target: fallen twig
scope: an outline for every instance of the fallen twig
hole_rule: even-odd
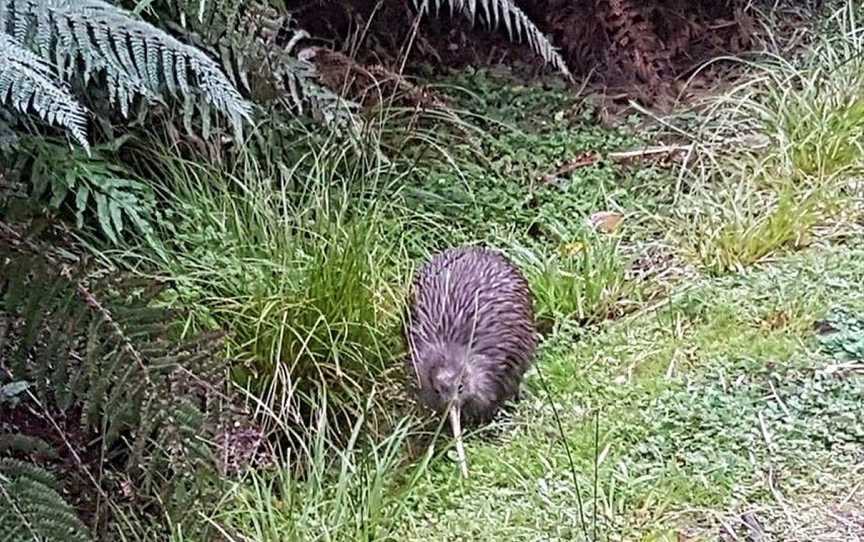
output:
[[[771,389],[772,394],[779,405],[787,417],[792,417],[791,413],[786,405],[780,397],[772,381],[769,380],[769,385]]]
[[[659,145],[624,151],[611,152],[607,155],[608,159],[619,162],[662,155],[670,156],[683,153],[692,154],[697,148],[696,142],[691,144]],[[750,150],[755,150],[763,148],[770,144],[770,140],[762,134],[746,134],[739,137],[729,138],[714,142],[703,142],[698,144],[698,148],[714,147],[725,147],[731,145],[735,145],[739,147],[744,147]]]
[[[773,447],[771,439],[763,416],[761,412],[757,413],[760,425],[761,432],[767,448],[769,453],[773,453]]]
[[[583,167],[586,167],[597,163],[601,158],[598,153],[587,152],[565,162],[552,172],[540,176],[537,180],[544,183],[549,184],[555,183],[561,175],[565,175]]]
[[[671,155],[684,152],[692,152],[694,144],[688,144],[686,145],[668,145],[648,147],[634,150],[613,152],[607,155],[609,159],[616,161],[625,161],[638,158],[642,158],[657,155]]]
[[[848,362],[828,365],[817,371],[822,375],[831,375],[842,372],[845,373],[864,373],[864,362],[856,361],[852,362]]]
[[[794,522],[793,516],[784,497],[774,483],[774,472],[773,468],[770,464],[767,479],[770,492],[783,511],[787,519],[790,523]]]
[[[841,506],[845,506],[854,496],[864,483],[863,479],[856,484],[850,492],[841,502]]]

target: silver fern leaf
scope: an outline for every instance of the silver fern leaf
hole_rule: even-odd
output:
[[[452,14],[456,9],[470,19],[473,25],[479,12],[479,8],[483,8],[483,18],[493,28],[497,28],[502,21],[512,41],[521,41],[524,35],[533,50],[542,57],[545,62],[553,66],[569,79],[572,77],[563,59],[551,42],[516,4],[513,0],[434,0],[435,12],[440,11],[442,2],[448,3]],[[421,14],[430,11],[430,0],[413,0],[415,6]]]
[[[245,89],[265,103],[275,100],[291,111],[301,115],[309,113],[318,120],[340,127],[349,121],[350,113],[359,106],[339,96],[316,82],[316,66],[303,57],[303,51],[295,51],[299,42],[311,36],[298,26],[291,13],[276,9],[265,2],[242,0],[170,0],[171,14],[203,42],[200,46],[212,49],[220,58],[230,80],[237,86]],[[256,84],[249,84],[252,73]]]
[[[4,51],[0,58],[0,103],[11,107],[19,112],[27,114],[35,111],[43,120],[67,129],[78,143],[86,149],[88,145],[86,133],[87,112],[75,99],[67,87],[57,79],[52,66],[30,51],[22,47],[5,34],[0,33],[0,51]]]
[[[123,114],[127,116],[133,99],[140,95],[150,102],[165,93],[184,98],[188,111],[196,102],[206,121],[210,105],[227,115],[239,134],[242,121],[251,117],[252,107],[228,80],[215,62],[198,49],[183,43],[126,10],[100,0],[0,0],[0,28],[22,46],[32,48],[35,53],[53,63],[59,75],[67,79],[81,68],[85,81],[103,72],[108,78],[110,102],[119,106]]]

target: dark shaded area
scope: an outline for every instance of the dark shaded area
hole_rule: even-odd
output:
[[[675,97],[681,88],[681,81],[703,62],[719,55],[745,53],[756,45],[755,37],[761,30],[756,21],[757,9],[782,12],[763,2],[749,3],[742,0],[653,0],[646,2],[631,0],[522,0],[517,3],[561,52],[577,81],[589,76],[591,83],[610,93],[623,94],[650,105],[663,105]],[[472,28],[469,20],[457,13],[452,18],[446,2],[437,16],[424,16],[413,35],[416,13],[408,2],[400,0],[345,0],[334,2],[306,2],[292,0],[286,3],[301,26],[325,47],[356,52],[356,61],[366,65],[382,64],[397,69],[407,44],[412,45],[405,71],[412,75],[500,63],[508,65],[521,75],[531,76],[543,71],[539,57],[525,44],[511,43],[503,27],[491,33],[480,21]],[[818,7],[817,2],[805,7],[811,9]],[[798,2],[795,9],[806,9]]]

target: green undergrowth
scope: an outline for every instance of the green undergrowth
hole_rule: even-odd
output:
[[[854,348],[862,338],[853,334],[864,317],[864,301],[858,286],[864,275],[861,247],[835,247],[793,258],[775,267],[755,270],[745,277],[709,280],[657,312],[644,313],[622,325],[612,324],[572,346],[560,337],[545,344],[540,363],[575,461],[589,532],[593,527],[594,511],[605,540],[633,539],[676,519],[674,512],[687,508],[723,509],[734,501],[763,502],[774,498],[762,475],[769,467],[782,474],[786,491],[809,491],[820,470],[850,465],[864,438],[864,415],[859,408],[864,386],[861,376],[827,373],[839,351]],[[404,520],[404,540],[436,539],[523,540],[564,539],[582,532],[577,497],[564,449],[559,442],[550,400],[536,373],[526,382],[530,399],[500,437],[470,437],[471,480],[459,482],[452,464],[433,464],[423,484],[412,493],[416,510]],[[841,347],[829,347],[813,326],[840,307],[859,318],[847,319]],[[595,453],[599,455],[596,501],[592,485]],[[599,412],[599,440],[594,441],[594,414]],[[813,460],[826,462],[814,468]],[[805,280],[819,276],[819,283]]]
[[[350,427],[350,438],[347,443],[331,441],[329,425],[333,422],[325,400],[317,404],[314,434],[305,446],[280,453],[273,469],[250,472],[245,480],[233,484],[224,497],[220,506],[213,510],[209,520],[220,525],[239,539],[250,539],[258,541],[307,540],[314,534],[315,539],[333,541],[388,540],[396,519],[404,513],[405,504],[400,497],[410,490],[412,476],[425,467],[424,460],[410,466],[403,460],[408,442],[415,428],[409,419],[402,419],[383,439],[369,438],[375,431],[369,431],[367,414],[372,413],[370,400]]]
[[[502,244],[512,240],[539,240],[544,243],[557,242],[563,227],[568,235],[577,235],[586,217],[595,212],[651,207],[664,195],[656,190],[665,174],[652,168],[640,170],[606,159],[609,152],[638,148],[646,142],[627,125],[614,129],[601,128],[597,123],[597,110],[579,98],[563,95],[559,89],[522,86],[506,74],[479,70],[465,73],[447,82],[461,91],[449,89],[457,98],[455,104],[471,123],[481,129],[470,140],[453,133],[450,151],[456,166],[449,162],[432,164],[400,189],[402,197],[417,219],[449,225],[446,232],[431,236],[418,229],[411,234],[430,239],[431,246],[480,241]]]
[[[847,31],[846,41],[826,40],[798,64],[760,61],[748,66],[755,75],[702,109],[701,125],[676,129],[694,146],[680,170],[639,159],[627,164],[608,155],[657,143],[627,122],[617,129],[600,128],[596,109],[554,87],[526,87],[492,71],[467,71],[450,80],[461,123],[445,123],[399,147],[406,135],[383,120],[360,139],[304,137],[226,170],[160,149],[152,159],[163,216],[148,243],[102,255],[171,283],[162,303],[189,311],[186,333],[217,327],[228,330],[228,358],[235,383],[246,388],[279,445],[293,444],[273,455],[275,465],[232,482],[205,522],[230,540],[664,540],[718,522],[718,516],[744,505],[776,506],[779,490],[789,500],[822,491],[819,476],[847,471],[864,442],[861,375],[843,366],[860,359],[863,312],[864,252],[860,240],[861,92],[860,35],[855,21],[838,11],[837,25]],[[442,438],[429,448],[430,434],[404,405],[399,328],[408,280],[416,266],[437,249],[477,242],[503,249],[526,271],[545,338],[517,409],[466,437],[471,477],[462,481]],[[617,212],[624,218],[613,232],[599,232],[585,221],[601,210]],[[322,391],[328,399],[327,424],[319,408]],[[762,144],[728,143],[742,134]],[[173,540],[185,539],[179,524]]]
[[[172,289],[162,298],[165,304],[193,308],[184,326],[189,332],[217,327],[231,330],[227,349],[233,380],[261,400],[262,411],[297,420],[307,419],[316,395],[325,388],[336,416],[351,416],[353,397],[363,396],[387,368],[399,346],[394,257],[398,252],[398,240],[386,229],[387,220],[381,209],[371,204],[362,216],[353,216],[345,198],[352,197],[348,188],[316,189],[304,195],[305,203],[300,205],[286,195],[286,186],[273,186],[273,180],[238,177],[187,160],[164,160],[171,184],[166,191],[165,221],[156,226],[156,257],[140,250],[125,259],[155,266],[157,275],[172,282]]]
[[[538,296],[538,316],[550,325],[567,320],[595,323],[617,313],[619,302],[639,289],[626,274],[628,259],[618,245],[633,232],[624,225],[616,235],[600,235],[585,224],[590,213],[634,205],[642,187],[630,182],[626,167],[602,161],[562,174],[550,186],[540,186],[528,176],[554,170],[562,162],[587,151],[603,153],[636,143],[635,137],[593,128],[587,118],[557,118],[547,127],[525,129],[497,124],[489,114],[470,117],[477,140],[464,139],[458,123],[439,122],[440,134],[417,137],[417,161],[392,151],[402,119],[397,112],[383,111],[361,143],[348,137],[301,137],[291,146],[266,157],[241,157],[230,169],[179,156],[174,150],[144,143],[132,148],[140,163],[155,179],[162,210],[149,243],[103,254],[143,273],[154,274],[172,284],[163,302],[187,309],[186,332],[215,328],[229,329],[228,355],[234,380],[262,401],[258,410],[299,420],[309,418],[314,397],[326,389],[334,412],[343,404],[347,421],[356,415],[350,399],[391,378],[401,349],[400,324],[407,283],[414,268],[435,250],[464,243],[486,243],[508,252],[523,265]],[[499,78],[503,102],[531,97]],[[550,105],[543,100],[567,100],[557,91],[532,100],[531,116]],[[491,164],[476,157],[499,156]]]
[[[628,260],[621,253],[618,246],[619,240],[602,236],[584,229],[576,229],[574,233],[560,235],[559,242],[551,247],[536,242],[523,244],[516,243],[508,252],[525,273],[535,297],[535,310],[537,319],[543,323],[568,323],[593,324],[615,316],[617,303],[626,298],[637,299],[639,285],[627,276]]]
[[[536,369],[527,378],[525,398],[512,415],[467,437],[471,477],[461,481],[455,463],[438,454],[409,475],[386,452],[350,457],[335,451],[326,484],[284,473],[251,475],[212,518],[250,536],[346,540],[356,537],[383,540],[636,540],[670,536],[716,521],[716,516],[739,505],[776,505],[776,476],[789,500],[815,490],[820,474],[844,472],[861,442],[861,378],[851,373],[829,374],[837,356],[821,344],[816,324],[837,309],[853,315],[864,310],[860,243],[844,245],[838,240],[856,235],[854,193],[847,185],[849,168],[818,177],[796,165],[787,170],[774,147],[761,162],[748,152],[712,155],[683,180],[660,168],[623,165],[603,158],[608,152],[638,147],[643,142],[624,131],[610,132],[592,128],[584,105],[569,104],[542,92],[532,101],[523,89],[509,87],[487,98],[492,105],[475,119],[486,131],[477,141],[453,140],[447,160],[430,162],[384,191],[389,205],[366,217],[380,227],[375,248],[396,238],[378,261],[370,248],[376,314],[395,316],[407,272],[434,249],[467,242],[484,242],[506,250],[524,268],[537,297],[538,314],[547,333]],[[585,222],[594,211],[620,211],[625,220],[612,234],[594,232]],[[537,180],[585,152],[597,152],[602,158],[541,182]],[[569,112],[532,123],[543,108]],[[486,75],[466,79],[482,91]],[[516,129],[494,123],[509,116]],[[264,260],[296,248],[271,251]],[[715,123],[729,110],[712,112]],[[635,267],[648,274],[634,279]]]
[[[860,212],[861,185],[857,180],[864,168],[864,73],[861,53],[864,47],[861,7],[847,1],[832,11],[826,27],[795,62],[769,53],[754,59],[733,59],[749,75],[722,96],[710,98],[697,125],[685,129],[693,144],[691,162],[679,177],[691,186],[668,214],[671,220],[665,220],[671,237],[692,261],[714,275],[735,272],[783,253],[798,250],[811,244],[815,230],[854,219]]]

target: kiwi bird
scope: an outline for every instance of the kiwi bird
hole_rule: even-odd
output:
[[[419,402],[449,418],[459,453],[463,476],[467,474],[461,442],[461,419],[471,422],[488,422],[505,401],[519,398],[519,388],[525,373],[533,361],[538,342],[534,317],[534,300],[528,283],[521,271],[501,252],[481,247],[459,247],[446,250],[436,255],[420,268],[413,280],[405,332],[408,351],[408,369],[416,385]]]

